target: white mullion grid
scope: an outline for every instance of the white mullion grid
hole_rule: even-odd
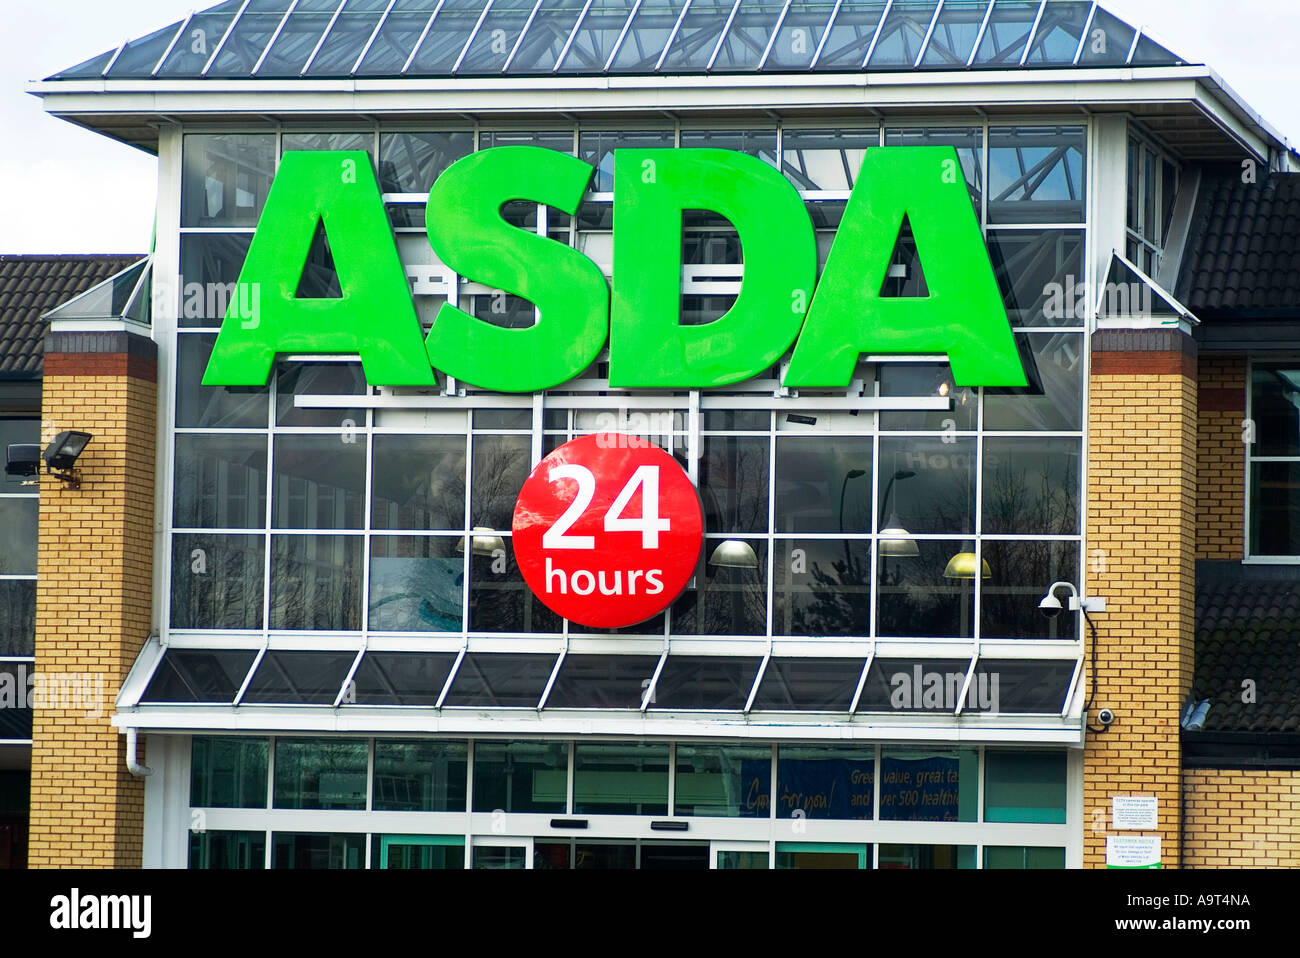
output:
[[[195,15],[195,11],[191,10],[180,25],[178,30],[153,68],[150,73],[150,77],[156,77],[162,67],[185,32]]]
[[[558,73],[563,63],[566,58],[592,4],[592,0],[586,0],[559,53],[551,70],[553,74]]]
[[[129,41],[123,41],[101,72],[100,77],[102,78],[106,77],[109,71],[119,58],[122,53],[125,49]]]
[[[691,4],[691,0],[685,0],[684,4],[659,56],[658,60],[653,68],[654,72],[658,72],[662,66],[677,36],[681,26],[690,9]]]
[[[221,52],[227,40],[234,30],[250,4],[251,0],[243,0],[241,7],[232,20],[200,72],[200,76],[206,77],[208,72]]]
[[[446,0],[439,0],[406,60],[400,72],[400,76],[405,76],[422,46]]]
[[[705,68],[706,73],[711,71],[716,60],[727,38],[730,29],[733,23],[742,0],[734,0],[732,8],[723,26],[716,43]]]
[[[623,27],[613,46],[604,66],[602,72],[608,73],[619,51],[632,23],[636,16],[640,8],[642,0],[636,0]]]
[[[772,32],[756,67],[756,71],[762,71],[765,65],[786,17],[791,4],[792,0],[784,0],[784,4],[773,27]]]
[[[371,48],[397,1],[398,0],[388,0],[388,4],[372,31],[349,72],[349,76],[355,76],[358,69]]]
[[[367,644],[365,635],[363,633],[361,646],[358,650],[334,700],[331,707],[337,710],[347,697],[347,692],[354,682],[355,676],[363,657],[366,653]]]
[[[979,28],[977,32],[973,46],[966,62],[966,67],[970,67],[974,62],[976,58],[989,24],[996,0],[989,0],[989,2]]]
[[[569,652],[568,619],[563,621],[565,626],[564,637],[564,645],[557,656],[536,708],[540,712],[545,706],[558,675],[563,666]]]
[[[249,76],[256,76],[275,43],[281,34],[289,18],[295,11],[300,0],[292,0],[286,12],[277,26],[266,46],[255,63]]]
[[[843,0],[835,0],[835,4],[827,21],[808,67],[809,70],[814,69],[821,55],[830,35],[834,21],[842,5]]]
[[[508,71],[523,41],[528,30],[532,24],[543,0],[535,0],[534,6],[521,29],[518,37],[515,43],[511,49],[501,70],[503,74]]]
[[[1125,66],[1130,65],[1140,40],[1143,34],[1143,30],[1139,27],[1136,31],[1125,60]]]
[[[856,713],[862,692],[875,656],[874,644],[868,653],[852,698],[849,706],[848,713],[851,716]]]
[[[299,76],[304,76],[308,72],[316,57],[330,35],[340,15],[348,0],[341,0],[327,24],[322,34],[299,72]]]
[[[1018,64],[1023,68],[1031,51],[1040,24],[1046,8],[1048,0],[1041,0],[1040,5],[1026,40],[1026,44]]]
[[[669,654],[670,640],[666,634],[664,640],[664,647],[645,692],[639,711],[644,714],[654,699],[657,688],[657,684]]]
[[[479,16],[465,44],[452,67],[450,72],[452,76],[455,76],[477,35],[483,23],[491,10],[493,4],[493,0],[486,0],[484,7]]]
[[[919,68],[930,43],[937,26],[938,20],[942,12],[944,4],[944,0],[939,0],[931,20],[921,44],[916,58],[913,64],[913,69]]]
[[[884,26],[892,10],[894,0],[887,0],[887,2],[868,47],[859,69],[866,70],[868,62],[874,52]]]
[[[1078,65],[1097,12],[1098,6],[1096,0],[1093,1],[1086,19],[1075,54],[1072,60],[1072,65]]]

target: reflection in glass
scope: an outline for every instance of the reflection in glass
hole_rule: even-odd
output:
[[[502,74],[509,57],[520,37],[521,32],[530,19],[531,12],[536,5],[535,0],[494,0],[470,44],[463,53],[456,71],[456,75],[488,74]]]
[[[546,708],[573,708],[632,709],[639,708],[659,660],[658,655],[602,655],[569,653],[565,658],[546,702]]]
[[[1067,793],[1066,754],[1060,751],[1031,752],[990,749],[986,753],[985,776],[985,822],[1002,822],[1066,824]]]
[[[471,653],[464,656],[444,703],[448,707],[493,707],[537,708],[546,685],[554,669],[556,656],[552,654]]]
[[[430,20],[438,6],[437,0],[409,0],[392,8],[371,43],[355,73],[358,76],[399,76],[416,45],[430,26]]]
[[[989,232],[987,238],[990,260],[1003,295],[1009,318],[1013,326],[1081,326],[1087,321],[1083,263],[1084,231],[1028,230],[996,230]]]
[[[427,193],[437,178],[451,163],[472,152],[473,132],[468,130],[440,132],[396,132],[380,134],[380,154],[379,175],[383,193]]]
[[[937,21],[921,63],[923,68],[964,68],[974,50],[974,46],[991,0],[947,0]]]
[[[1045,541],[1040,539],[1007,542],[984,538],[983,554],[990,566],[991,576],[982,582],[981,633],[984,638],[1016,638],[1073,639],[1077,637],[1077,614],[1068,612],[1049,619],[1039,613],[1037,605],[1053,582],[1064,581],[1078,583],[1078,541]]]
[[[386,0],[350,0],[335,19],[324,41],[316,51],[305,75],[311,77],[333,77],[350,75],[361,50],[365,48],[387,5]]]
[[[753,704],[753,710],[848,711],[864,666],[863,659],[855,657],[839,658],[773,658],[769,660]]]
[[[937,0],[895,0],[876,37],[869,61],[865,67],[870,70],[911,69],[918,59],[937,6]]]
[[[666,815],[668,810],[668,777],[669,745],[644,742],[614,743],[596,743],[578,742],[575,747],[574,814],[593,814]]]
[[[1074,333],[1042,334],[1016,334],[1017,343],[1029,385],[1025,388],[990,388],[984,390],[984,428],[988,431],[1078,431],[1082,428],[1084,344],[1083,335]]]
[[[1078,48],[1078,43],[1092,5],[1086,0],[1058,0],[1045,6],[1028,55],[1025,59],[1025,66],[1060,66],[1072,64]]]
[[[976,845],[923,845],[881,844],[878,853],[878,868],[883,869],[905,870],[976,869]]]
[[[984,869],[1065,869],[1065,849],[1060,847],[1000,846],[984,846]]]
[[[240,831],[207,830],[190,832],[188,868],[197,870],[260,869],[265,868],[266,836],[265,831]]]
[[[37,583],[35,579],[0,579],[0,656],[34,656],[34,648]]]
[[[873,129],[853,130],[810,130],[788,129],[783,131],[782,150],[782,171],[799,190],[850,190],[855,182],[866,150],[879,144],[879,132]]]
[[[368,743],[364,740],[309,739],[277,738],[275,742],[274,808],[289,809],[345,809],[364,810],[366,802]]]
[[[978,411],[977,391],[967,387],[955,387],[949,365],[930,364],[893,363],[881,363],[878,373],[879,394],[883,397],[950,397],[951,407],[947,409],[909,412],[881,412],[879,416],[880,430],[885,431],[972,431],[976,428]]]
[[[704,453],[700,465],[700,491],[704,512],[706,532],[761,532],[767,528],[768,502],[768,458],[769,440],[765,437],[728,437],[710,436],[704,438]]]
[[[895,557],[883,554],[878,556],[877,619],[877,635],[884,637],[971,637],[973,633],[974,580],[954,579],[945,576],[944,572],[952,556],[971,548],[960,540],[931,540],[917,539],[919,555]]]
[[[222,40],[220,51],[205,74],[211,77],[245,77],[250,76],[281,22],[290,5],[290,0],[264,0],[244,10],[236,22],[234,27]]]
[[[180,327],[216,327],[221,325],[231,298],[240,294],[236,284],[250,245],[252,233],[181,233],[180,238],[181,271],[177,314]],[[244,307],[252,307],[257,303],[245,302]]]
[[[713,710],[741,710],[747,702],[761,661],[759,657],[669,655],[661,671],[650,705],[650,709]]]
[[[173,629],[253,630],[262,628],[265,535],[173,534],[172,550],[171,625]]]
[[[189,804],[193,807],[222,808],[266,808],[269,743],[266,738],[248,737],[217,737],[196,735],[192,741],[191,751]]]
[[[776,167],[776,130],[772,129],[722,130],[690,130],[684,129],[680,131],[680,147],[685,148],[702,148],[725,149],[752,155]]]
[[[871,546],[869,541],[801,539],[778,543],[773,600],[773,633],[780,635],[823,636],[867,636],[870,628],[870,580]]]
[[[176,437],[174,528],[261,528],[265,526],[266,468],[267,450],[265,436],[251,435],[183,434]]]
[[[1252,462],[1250,486],[1250,554],[1266,556],[1291,556],[1300,554],[1300,462]]]
[[[0,535],[4,544],[0,549],[0,575],[35,575],[37,570],[39,498],[27,496],[0,497]]]
[[[282,136],[282,151],[286,152],[307,150],[316,151],[363,151],[369,153],[373,161],[374,147],[374,135],[369,132],[284,132]]]
[[[669,73],[703,72],[707,67],[723,30],[729,26],[729,15],[734,4],[731,0],[692,0],[687,13],[681,20],[663,62],[661,69]]]
[[[368,651],[363,657],[355,672],[351,685],[341,704],[346,705],[413,705],[432,706],[436,704],[457,657],[455,652],[380,652]]]
[[[982,530],[986,533],[1071,535],[1078,534],[1081,485],[1081,440],[1065,438],[1007,438],[989,437],[984,444],[982,487]]]
[[[972,748],[936,749],[895,747],[882,749],[881,765],[880,816],[881,821],[928,821],[973,822],[977,819],[979,752]]]
[[[878,514],[882,522],[895,511],[910,533],[950,534],[974,532],[976,440],[962,439],[918,437],[880,439],[880,461],[893,469],[883,475]],[[884,502],[886,492],[892,493],[892,502]],[[892,479],[901,473],[904,477],[897,482]]]
[[[377,740],[375,744],[372,809],[378,811],[465,811],[468,743],[461,741],[419,741]]]
[[[363,527],[366,465],[365,440],[358,442],[356,435],[345,434],[316,436],[280,435],[275,437],[272,480],[272,525],[276,528],[311,529],[359,529]]]
[[[364,869],[365,834],[303,833],[273,832],[273,867],[279,869]]]
[[[184,137],[184,154],[182,174],[182,226],[194,227],[255,226],[275,171],[275,134],[189,134]]]
[[[366,395],[368,388],[361,365],[357,363],[317,362],[285,364],[276,371],[277,406],[276,411],[277,424],[283,426],[315,426],[354,429],[366,423],[366,411],[362,408],[300,408],[295,405],[295,396],[325,395],[330,396]]]
[[[780,746],[778,748],[776,810],[779,818],[802,817],[820,819],[871,820],[874,816],[875,747]]]
[[[478,740],[474,743],[473,810],[477,812],[491,812],[497,808],[506,812],[561,813],[566,811],[568,776],[568,742],[503,742]]]
[[[471,552],[470,573],[469,630],[477,632],[561,632],[562,619],[543,604],[525,584],[513,554],[511,539],[503,539],[504,548],[487,555]],[[478,538],[491,540],[487,535]]]
[[[528,436],[476,435],[473,439],[473,477],[471,493],[471,526],[503,530],[510,529],[516,499],[531,467],[531,441]]]
[[[675,791],[673,815],[678,816],[704,816],[765,818],[770,815],[771,747],[708,745],[677,745]]]
[[[272,43],[256,74],[258,78],[297,77],[331,22],[332,14],[339,4],[318,2],[313,4],[300,3],[281,29],[279,35]]]
[[[463,552],[457,552],[461,537],[400,536],[374,536],[371,540],[368,629],[374,631],[417,632],[437,632],[460,631],[462,624],[462,602],[464,590],[464,567]]]
[[[272,539],[270,628],[278,630],[312,630],[355,631],[361,628],[360,601],[364,539],[358,536],[326,535],[276,535]]]
[[[177,374],[176,425],[182,427],[233,428],[266,427],[269,390],[265,387],[202,386],[201,381],[213,348],[216,336],[208,334],[186,334],[177,337]]]
[[[880,26],[886,7],[884,0],[873,2],[848,3],[841,5],[830,27],[830,32],[814,65],[819,71],[836,70],[855,71],[860,70]]]
[[[590,188],[596,192],[611,192],[614,188],[614,149],[637,149],[670,148],[675,145],[675,132],[671,130],[627,132],[621,131],[579,130],[579,156],[583,161],[596,167],[595,177]]]
[[[622,41],[619,45],[611,67],[614,72],[650,72],[655,67],[666,44],[673,32],[685,0],[642,0]]]
[[[1017,67],[1029,40],[1041,6],[1040,0],[996,0],[972,65],[978,68],[1005,69]]]
[[[241,703],[261,703],[295,705],[333,705],[343,689],[344,682],[357,656],[352,651],[334,652],[271,650],[263,656],[241,699]]]
[[[992,127],[989,131],[989,183],[988,222],[993,223],[1083,223],[1085,214],[1084,152],[1086,135],[1084,127]]]
[[[464,528],[466,438],[462,436],[438,435],[376,435],[373,441],[373,467],[371,505],[371,522],[374,529],[449,530]]]
[[[761,540],[734,540],[749,545],[755,556],[757,567],[718,565],[705,561],[703,575],[696,575],[696,587],[683,592],[672,607],[672,632],[681,635],[761,635],[766,633],[766,584],[767,574],[766,543]],[[721,542],[710,539],[704,542],[706,557],[711,559]]]
[[[766,71],[800,71],[808,69],[832,14],[839,5],[831,0],[805,0],[791,4],[772,44],[764,66]]]

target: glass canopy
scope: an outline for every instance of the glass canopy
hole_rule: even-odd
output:
[[[229,0],[51,76],[49,80],[118,79],[437,77],[457,76],[932,71],[1182,65],[1183,59],[1090,0]]]

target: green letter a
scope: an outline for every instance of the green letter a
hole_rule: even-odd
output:
[[[1027,382],[956,153],[952,147],[893,147],[868,149],[783,383],[790,388],[847,387],[860,354],[948,354],[956,386],[1024,387]],[[881,298],[881,290],[905,216],[912,226],[929,293],[927,297]]]
[[[437,383],[424,352],[421,329],[368,154],[362,151],[292,151],[283,156],[203,379],[203,385],[265,385],[277,353],[359,353],[366,377],[372,385],[411,386]],[[323,222],[343,293],[340,298],[298,299],[296,294],[318,225]]]

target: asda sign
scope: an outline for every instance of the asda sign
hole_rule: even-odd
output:
[[[750,155],[715,149],[615,150],[613,288],[594,262],[576,249],[508,224],[499,214],[504,203],[519,200],[547,205],[575,215],[594,168],[576,158],[536,147],[510,146],[477,152],[451,165],[431,187],[426,212],[428,240],[440,260],[465,278],[532,301],[540,317],[531,328],[502,329],[445,303],[424,336],[369,157],[362,151],[289,152],[283,156],[205,373],[203,385],[265,385],[277,353],[358,354],[372,386],[432,386],[435,369],[477,387],[504,392],[530,392],[554,387],[584,372],[608,342],[610,386],[631,389],[683,389],[727,386],[762,374],[794,346],[783,384],[790,388],[846,388],[861,354],[946,354],[959,386],[1025,386],[1026,380],[955,150],[947,146],[868,149],[819,282],[814,228],[799,194],[779,172]],[[680,323],[682,214],[686,210],[707,210],[727,218],[738,230],[745,266],[733,308],[711,323],[689,327]],[[888,268],[905,218],[911,226],[929,290],[926,297],[882,297]],[[343,296],[313,299],[295,296],[314,236],[324,223]]]

